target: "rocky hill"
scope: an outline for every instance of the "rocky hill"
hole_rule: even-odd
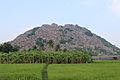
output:
[[[42,43],[43,43],[46,49],[47,49],[47,45],[46,45],[49,40],[53,40],[54,44],[54,46],[58,44],[60,45],[61,49],[66,49],[70,50],[81,49],[81,48],[91,52],[91,54],[95,55],[102,54],[118,54],[120,51],[120,49],[110,43],[109,42],[93,33],[89,30],[83,27],[81,27],[77,25],[69,24],[65,24],[64,26],[55,24],[56,23],[54,23],[50,25],[48,24],[44,24],[40,27],[37,27],[24,33],[24,34],[19,35],[17,38],[12,41],[11,40],[11,44],[15,46],[16,45],[20,47],[20,50],[28,50],[34,48],[32,47],[37,47],[38,49],[39,45],[37,44]]]

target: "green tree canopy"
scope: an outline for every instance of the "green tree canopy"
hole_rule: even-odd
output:
[[[8,43],[1,44],[0,47],[0,52],[4,52],[7,53],[17,51],[19,50],[18,46],[14,46],[14,48],[10,43],[6,42]]]

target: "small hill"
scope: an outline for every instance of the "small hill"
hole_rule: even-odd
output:
[[[62,25],[58,25],[54,23],[50,25],[48,24],[43,24],[42,26],[34,28],[34,29],[28,31],[23,34],[19,35],[17,38],[10,42],[14,47],[16,45],[20,47],[20,50],[28,50],[34,48],[32,47],[37,47],[38,49],[38,43],[42,43],[44,44],[46,49],[47,49],[47,43],[49,40],[53,40],[54,44],[54,46],[59,44],[61,48],[62,49],[73,50],[78,49],[76,50],[83,49],[84,49],[90,52],[91,52],[92,55],[105,54],[118,54],[120,51],[120,49],[110,43],[101,37],[93,33],[89,30],[83,27],[81,27],[77,25],[69,24],[65,24],[64,26]]]

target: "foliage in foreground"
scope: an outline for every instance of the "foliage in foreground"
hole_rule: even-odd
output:
[[[51,64],[63,64],[74,63],[72,64],[77,63],[87,63],[92,61],[91,56],[87,53],[89,52],[83,51],[69,51],[65,52],[61,51],[49,51],[49,52],[34,50],[30,50],[32,51],[17,52],[4,53],[0,53],[0,63],[3,64],[12,63],[10,64],[17,63],[45,63],[47,62]]]

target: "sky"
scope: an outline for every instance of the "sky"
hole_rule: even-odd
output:
[[[5,41],[10,41],[14,39],[19,35],[23,33],[28,30],[38,26],[40,26],[43,24],[47,24],[56,23],[61,25],[68,24],[77,24],[90,30],[94,33],[104,38],[108,41],[117,46],[120,48],[120,5],[120,0],[0,0],[0,43],[7,42]]]

